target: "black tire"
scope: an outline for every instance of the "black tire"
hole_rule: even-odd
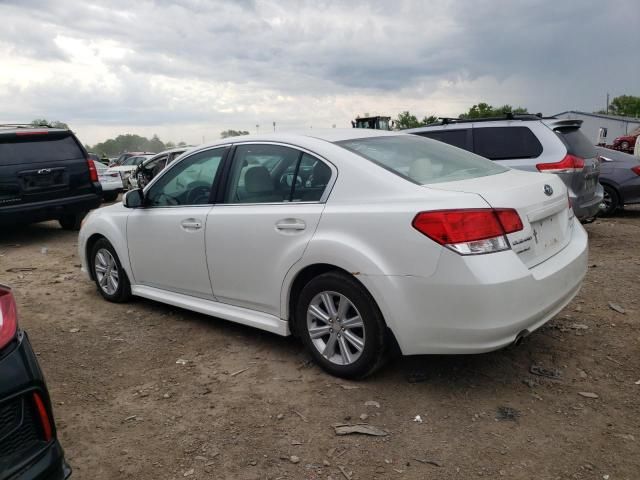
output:
[[[116,200],[118,196],[118,192],[117,191],[115,192],[104,192],[103,195],[103,201],[106,202],[112,202]]]
[[[607,217],[615,214],[620,207],[620,198],[616,190],[612,187],[608,185],[603,185],[604,193],[603,203],[603,207],[600,211],[600,216]]]
[[[101,238],[92,247],[89,259],[89,267],[99,292],[108,301],[116,303],[123,303],[129,300],[131,296],[131,292],[130,283],[126,274],[113,247],[108,240]],[[96,257],[101,250],[105,250],[110,253],[117,267],[118,281],[117,287],[114,292],[109,292],[100,284],[99,277],[96,266]]]
[[[65,215],[59,219],[59,223],[63,229],[68,230],[76,231],[80,229],[82,220],[83,220],[87,213],[88,212],[81,212],[83,213]]]
[[[386,338],[386,326],[382,315],[374,300],[366,289],[353,277],[338,271],[324,273],[310,281],[302,290],[298,298],[295,313],[296,329],[306,347],[317,364],[327,372],[338,377],[353,379],[363,378],[373,373],[384,364],[387,343]],[[308,310],[313,300],[324,292],[331,292],[344,297],[352,304],[363,323],[362,334],[364,341],[364,345],[357,359],[350,364],[342,365],[331,361],[320,352],[311,337],[308,324]],[[346,341],[343,337],[342,344],[346,345]]]

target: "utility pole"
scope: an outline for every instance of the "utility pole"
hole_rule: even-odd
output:
[[[273,121],[273,130],[275,134],[276,128],[276,123],[277,122]]]
[[[606,98],[606,114],[609,114],[609,94],[607,91]]]
[[[261,125],[257,124],[256,125],[256,133],[259,134],[259,126]]]

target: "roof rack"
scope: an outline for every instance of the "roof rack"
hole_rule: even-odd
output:
[[[429,125],[442,125],[458,123],[463,123],[486,122],[505,120],[540,120],[543,118],[541,113],[533,114],[515,114],[510,112],[502,116],[491,117],[469,118],[437,117],[441,121]]]
[[[29,124],[13,123],[10,123],[6,124],[0,124],[0,127],[9,128],[55,128],[48,124],[35,125],[31,124]]]

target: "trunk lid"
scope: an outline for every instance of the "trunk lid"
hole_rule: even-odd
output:
[[[543,262],[560,251],[570,242],[574,223],[572,211],[569,207],[566,187],[558,176],[554,175],[532,173],[514,170],[499,174],[454,182],[426,185],[426,188],[479,194],[492,208],[513,208],[518,212],[523,224],[523,230],[507,235],[512,248],[527,267],[531,268]]]

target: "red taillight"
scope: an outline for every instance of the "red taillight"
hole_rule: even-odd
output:
[[[94,163],[92,159],[87,159],[87,163],[89,168],[90,180],[93,182],[98,182],[98,175],[97,170]]]
[[[50,133],[46,130],[20,130],[15,133],[17,136],[38,135],[42,135]]]
[[[15,336],[17,331],[17,310],[14,297],[11,290],[0,287],[0,349],[7,345]]]
[[[36,392],[34,392],[33,397],[40,420],[43,431],[44,438],[47,443],[52,439],[53,434],[52,429],[51,422],[43,401],[39,394]]]
[[[635,174],[640,176],[640,165],[636,166],[631,168],[631,169]]]
[[[418,213],[412,223],[413,227],[436,242],[463,254],[485,253],[503,250],[510,248],[504,235],[524,229],[521,220],[517,212],[512,209],[461,209],[459,210],[446,210]],[[482,242],[489,239],[489,242]]]
[[[584,159],[570,154],[567,154],[560,162],[548,163],[541,163],[536,165],[536,167],[540,172],[553,173],[569,173],[581,171],[584,169]]]

